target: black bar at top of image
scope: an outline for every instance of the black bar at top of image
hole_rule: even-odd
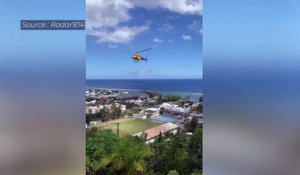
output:
[[[85,20],[20,20],[20,29],[23,30],[85,30]]]

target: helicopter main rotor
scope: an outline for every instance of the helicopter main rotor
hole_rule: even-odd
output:
[[[140,50],[142,51],[138,51],[135,53],[140,53],[153,49],[151,48],[147,48],[149,49]]]

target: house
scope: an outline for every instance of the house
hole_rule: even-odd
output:
[[[139,99],[142,100],[147,100],[149,97],[149,95],[145,93],[140,93],[139,95]]]
[[[169,103],[164,103],[159,107],[162,108],[166,109],[166,110],[171,112],[185,114],[191,111],[190,107],[180,107],[177,105]]]
[[[158,108],[148,108],[145,110],[147,113],[154,114],[159,114],[160,109]]]
[[[120,108],[122,112],[125,112],[126,110],[126,105],[120,105]]]
[[[171,109],[172,108],[172,104],[168,103],[163,103],[160,107],[160,108]]]
[[[127,93],[122,93],[116,96],[116,98],[117,100],[122,101],[131,99],[131,95],[130,95]]]
[[[146,114],[140,113],[136,114],[133,114],[133,118],[142,119],[146,119],[147,118]]]
[[[86,109],[86,114],[94,114],[99,112],[100,110],[98,107],[94,106],[87,106]]]
[[[203,118],[203,114],[199,113],[196,113],[194,112],[189,114],[191,115],[189,116],[199,118]]]
[[[92,100],[90,101],[86,101],[86,105],[89,105],[96,104],[96,100]]]
[[[154,142],[156,138],[158,138],[160,134],[163,136],[170,133],[171,134],[176,134],[178,130],[179,126],[176,125],[172,123],[168,122],[168,123],[163,124],[149,129],[144,131],[145,132],[138,133],[133,136],[140,136],[145,135],[146,137],[146,143],[152,143]]]

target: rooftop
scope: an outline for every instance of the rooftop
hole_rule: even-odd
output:
[[[177,128],[178,128],[178,126],[172,123],[167,123],[160,125],[149,129],[144,131],[145,134],[147,134],[147,140],[151,139],[152,138],[157,137],[160,133],[161,132],[162,134],[168,132]]]

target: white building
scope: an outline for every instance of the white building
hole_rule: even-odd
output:
[[[136,134],[133,135],[135,136],[139,136],[146,135],[146,143],[152,143],[154,142],[156,138],[158,138],[160,134],[163,136],[169,133],[174,134],[176,134],[178,130],[179,126],[178,126],[174,124],[169,122],[170,123],[167,123],[157,126]]]
[[[152,115],[159,114],[160,109],[158,108],[148,108],[145,110],[148,114],[148,112],[154,114]]]
[[[142,113],[137,113],[139,114],[133,114],[133,118],[142,119],[146,119],[147,118],[146,114]]]
[[[169,103],[162,103],[164,104],[160,105],[160,108],[163,108],[167,110],[179,113],[187,113],[191,111],[190,107],[179,107],[178,105]]]
[[[169,103],[164,103],[160,105],[160,108],[171,109],[173,105]]]
[[[91,105],[96,103],[96,100],[92,100],[88,102],[86,102],[86,105]]]
[[[86,113],[89,114],[94,114],[100,112],[100,109],[98,107],[94,106],[87,106],[86,109]]]
[[[126,105],[120,105],[120,108],[122,112],[125,112],[127,108],[126,109]]]

